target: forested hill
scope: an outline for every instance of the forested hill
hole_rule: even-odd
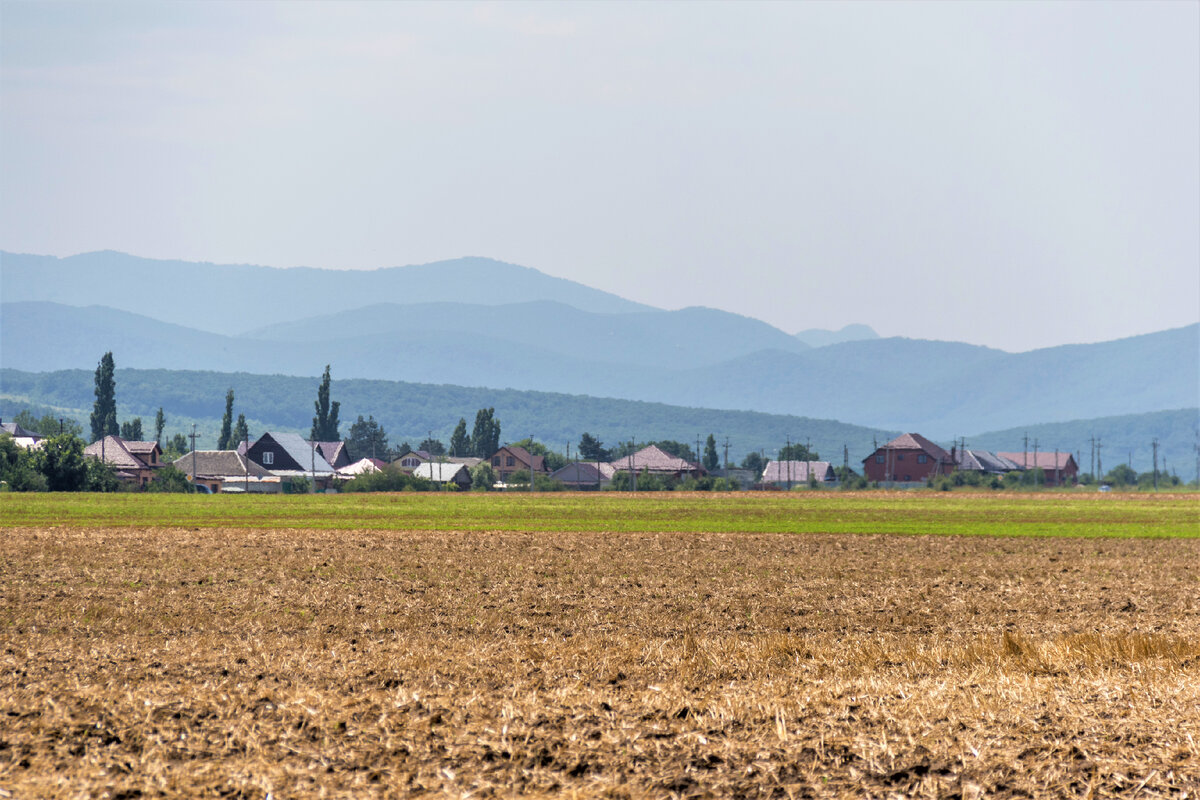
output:
[[[621,441],[670,439],[690,443],[712,432],[722,444],[728,436],[730,458],[739,461],[749,451],[767,450],[768,456],[787,441],[807,441],[824,457],[840,464],[844,446],[848,447],[852,465],[869,454],[875,440],[885,441],[897,433],[820,419],[742,411],[727,411],[554,393],[381,381],[383,380],[334,380],[332,398],[340,403],[343,436],[358,415],[372,416],[383,425],[393,443],[421,441],[430,433],[446,442],[460,417],[472,423],[477,409],[492,406],[502,425],[502,441],[516,441],[531,435],[561,452],[569,441],[573,449],[584,431],[611,445]],[[227,388],[235,389],[235,412],[246,414],[253,436],[274,429],[309,432],[319,379],[216,372],[122,369],[116,371],[118,411],[122,422],[138,415],[148,423],[161,405],[168,419],[167,435],[190,429],[190,422],[198,422],[199,448],[214,447]],[[21,409],[71,416],[86,425],[93,401],[94,375],[90,369],[32,373],[0,368],[0,414],[8,418]]]

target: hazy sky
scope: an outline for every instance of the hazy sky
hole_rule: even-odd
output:
[[[757,317],[790,331],[865,321],[885,335],[964,340],[1013,350],[1131,335],[1200,321],[1200,3],[504,3],[30,3],[0,2],[0,250],[64,255],[109,248],[155,258],[366,269],[478,254],[518,263],[666,308],[704,304]]]

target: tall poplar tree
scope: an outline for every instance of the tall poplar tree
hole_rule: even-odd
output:
[[[226,450],[231,449],[230,443],[233,439],[232,427],[233,425],[233,405],[235,397],[233,389],[231,387],[227,392],[225,400],[225,411],[223,416],[221,429],[218,441],[218,450]]]
[[[719,465],[719,458],[716,449],[716,443],[714,435],[710,433],[707,438],[704,451],[703,460],[703,465],[706,471],[713,471],[717,469]]]
[[[162,441],[163,431],[165,427],[166,420],[164,412],[161,406],[156,413],[155,422],[155,440],[162,448]]]
[[[451,436],[450,441],[450,455],[458,457],[469,455],[471,448],[470,440],[467,434],[465,418],[460,419]]]
[[[340,407],[340,403],[336,401],[331,402],[330,397],[331,372],[330,365],[327,365],[319,388],[315,408],[317,415],[313,419],[311,434],[311,441],[331,442],[340,440],[338,417]]]
[[[233,432],[230,440],[228,443],[228,449],[236,449],[241,442],[248,441],[248,428],[244,414],[239,413],[237,421],[233,428]]]
[[[488,458],[499,449],[500,431],[500,424],[494,415],[494,408],[478,409],[471,438],[471,449],[474,456],[482,458]]]
[[[117,416],[115,398],[115,367],[112,351],[104,354],[96,369],[94,394],[96,398],[93,411],[90,418],[92,441],[96,441],[108,435],[117,436],[120,432]]]

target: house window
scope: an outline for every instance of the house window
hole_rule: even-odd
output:
[[[506,466],[514,466],[515,460],[513,456],[507,456],[506,459]]]
[[[263,453],[263,465],[268,466],[273,465],[274,459],[274,453],[269,451]]]
[[[885,454],[879,454],[875,456],[875,461],[877,464],[881,464],[885,463]]]
[[[904,457],[902,453],[898,453],[896,456],[896,460],[899,461],[903,461]]]
[[[919,454],[917,458],[918,463],[923,464],[927,463],[928,459],[926,454]]]
[[[910,475],[906,475],[904,476],[904,480],[905,482],[909,482],[912,480]]]
[[[492,465],[496,467],[500,467],[500,457],[496,456],[498,457],[493,458],[492,461]]]

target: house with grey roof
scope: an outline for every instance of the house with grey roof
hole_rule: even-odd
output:
[[[814,481],[820,485],[825,486],[836,484],[837,476],[830,462],[823,461],[771,460],[767,464],[759,484],[770,485],[785,489],[810,484]]]
[[[172,466],[188,475],[191,482],[206,486],[213,492],[279,493],[282,489],[282,479],[235,450],[204,450],[186,454],[175,460]]]
[[[248,448],[246,455],[251,461],[287,482],[302,479],[313,480],[319,488],[329,488],[336,472],[316,447],[296,433],[266,432]]]
[[[611,464],[604,462],[596,462],[580,461],[567,464],[554,472],[550,476],[551,480],[557,481],[569,489],[582,491],[602,489],[610,484],[615,471]]]
[[[449,483],[453,483],[460,489],[470,489],[472,480],[467,466],[463,464],[444,461],[427,461],[415,467],[412,474],[416,477],[431,481],[439,486]]]

